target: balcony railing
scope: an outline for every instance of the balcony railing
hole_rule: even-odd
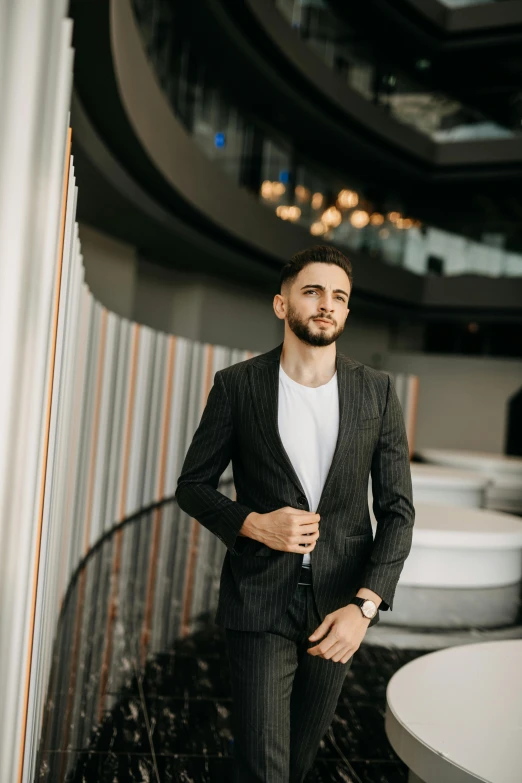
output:
[[[366,193],[365,183],[342,176],[302,157],[291,138],[268,126],[265,120],[247,114],[229,95],[226,84],[208,57],[205,46],[198,36],[197,25],[186,5],[177,0],[133,0],[134,9],[148,56],[176,116],[203,152],[236,182],[282,219],[303,226],[314,236],[331,241],[348,250],[359,250],[390,265],[400,266],[420,275],[478,274],[492,276],[522,276],[522,255],[502,250],[503,237],[492,237],[489,245],[424,225],[395,198],[373,201]],[[424,123],[442,134],[460,133],[464,125],[441,125],[443,103],[449,108],[451,101],[445,98],[423,111]],[[360,63],[347,71],[359,90],[374,99],[373,89],[381,82],[373,77],[370,64],[360,59]],[[291,0],[276,0],[291,22],[306,6]],[[326,46],[326,33],[321,49],[335,63],[334,46]],[[389,91],[378,95],[392,109],[395,101]],[[319,37],[307,36],[308,42],[317,47]]]
[[[328,66],[345,80],[348,86],[403,124],[409,125],[437,142],[444,142],[513,138],[521,135],[518,130],[502,126],[475,109],[440,91],[427,90],[425,86],[403,70],[386,62],[371,44],[345,22],[334,15],[324,0],[273,0],[277,8],[299,35]],[[445,0],[445,4],[453,8],[479,3],[476,0],[465,3],[461,0]],[[419,60],[417,67],[421,69],[430,65]]]

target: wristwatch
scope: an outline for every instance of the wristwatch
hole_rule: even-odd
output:
[[[377,607],[374,601],[360,597],[354,597],[348,604],[356,604],[360,608],[362,613],[365,618],[370,619],[374,618],[377,612]]]

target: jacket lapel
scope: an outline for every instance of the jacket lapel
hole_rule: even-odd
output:
[[[349,448],[352,442],[360,413],[363,394],[363,365],[341,354],[337,353],[336,361],[338,377],[339,409],[339,428],[338,437],[331,464],[322,492],[317,511],[319,511],[322,503],[326,496],[333,477],[338,469],[348,457]]]
[[[291,479],[301,494],[305,494],[304,490],[285,449],[281,439],[278,427],[279,368],[280,364],[280,356],[283,343],[271,351],[257,357],[248,367],[249,373],[250,390],[260,429],[274,457]]]
[[[274,457],[288,475],[301,494],[305,493],[282,442],[278,427],[278,409],[280,357],[283,343],[276,348],[255,358],[248,366],[250,390],[260,429]],[[362,374],[363,365],[337,352],[336,357],[336,365],[338,376],[339,414],[339,431],[333,458],[325,484],[319,506],[337,469],[344,459],[353,436],[360,410],[362,397]]]

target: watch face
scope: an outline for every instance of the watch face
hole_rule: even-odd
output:
[[[371,619],[375,616],[377,612],[377,608],[375,603],[369,599],[367,599],[362,606],[362,612],[367,618]]]

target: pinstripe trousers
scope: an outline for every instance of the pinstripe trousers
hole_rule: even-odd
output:
[[[307,639],[323,620],[318,613],[311,585],[298,584],[290,604],[286,611],[268,631],[257,632],[225,629],[232,688],[232,725],[234,736],[234,783],[302,783],[313,763],[321,740],[327,731],[333,719],[344,679],[353,661],[353,655],[345,664],[307,654],[306,650],[318,644]]]

